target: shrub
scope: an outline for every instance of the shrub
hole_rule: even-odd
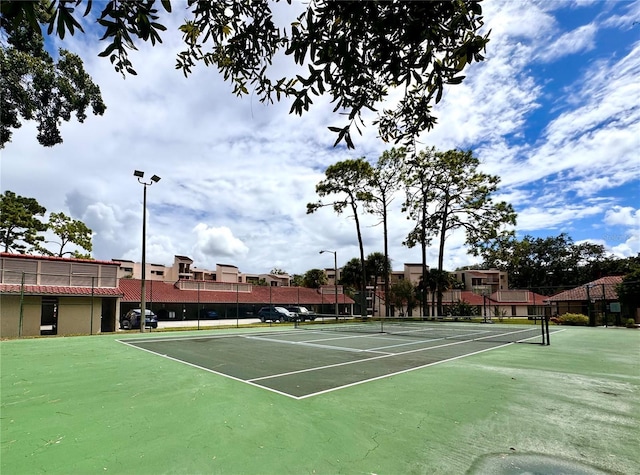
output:
[[[589,323],[589,319],[586,315],[580,314],[567,313],[561,316],[560,320],[562,324],[566,325],[581,326],[587,326]]]
[[[635,328],[636,326],[635,320],[633,318],[629,318],[626,323],[626,327],[629,328]]]

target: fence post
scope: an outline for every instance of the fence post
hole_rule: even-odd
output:
[[[24,271],[22,272],[21,281],[20,302],[19,321],[19,329],[18,336],[20,337],[22,336],[23,324],[23,317],[24,309],[23,311],[24,303],[24,287],[25,277],[25,273]]]
[[[91,278],[92,285],[91,290],[91,300],[90,329],[90,335],[93,335],[93,328],[94,308],[94,290],[95,284],[94,280],[95,278],[93,275]]]

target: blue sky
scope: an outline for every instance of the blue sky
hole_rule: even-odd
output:
[[[317,252],[323,248],[338,251],[338,266],[359,255],[354,223],[347,214],[337,216],[328,208],[306,216],[306,203],[316,201],[315,187],[327,166],[344,159],[363,156],[374,163],[387,146],[379,140],[370,122],[361,136],[354,136],[356,151],[332,147],[334,136],[325,127],[341,123],[326,99],[319,99],[303,118],[288,115],[289,104],[263,105],[253,96],[237,99],[215,70],[199,66],[189,79],[174,69],[175,54],[181,47],[177,24],[187,16],[174,7],[174,14],[164,22],[169,28],[160,47],[145,47],[130,55],[139,76],[124,79],[96,54],[103,48],[91,35],[70,37],[61,45],[80,54],[101,90],[108,108],[103,118],[90,116],[84,124],[72,122],[63,124],[64,145],[43,149],[35,141],[35,125],[26,123],[2,152],[2,189],[36,198],[50,212],[63,211],[93,228],[94,256],[100,259],[122,258],[140,261],[141,250],[142,188],[132,175],[135,168],[163,178],[148,190],[147,261],[170,265],[175,254],[191,256],[199,268],[215,268],[215,263],[234,264],[246,273],[264,273],[275,267],[297,274],[315,267],[332,267],[333,259]],[[483,2],[487,30],[492,29],[485,62],[468,67],[464,84],[450,87],[435,109],[438,125],[420,138],[425,147],[472,149],[482,163],[482,170],[502,177],[498,198],[510,202],[518,213],[517,234],[545,237],[566,233],[577,242],[588,241],[604,245],[609,253],[622,257],[640,253],[640,1],[496,1]],[[401,213],[397,197],[391,219],[390,252],[394,269],[420,260],[419,250],[401,246],[411,225]],[[466,250],[463,235],[453,233],[447,240],[445,267],[450,270],[478,262]],[[364,216],[365,254],[382,250],[382,232],[374,217]],[[430,266],[437,265],[436,247],[427,253]],[[285,63],[276,63],[276,69],[290,68]]]

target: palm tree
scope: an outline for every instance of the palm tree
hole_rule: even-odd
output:
[[[365,264],[367,271],[367,275],[369,275],[373,282],[373,297],[372,304],[374,311],[374,315],[375,317],[376,299],[376,294],[378,282],[378,278],[380,277],[384,278],[384,282],[388,282],[391,269],[391,264],[389,259],[381,252],[375,252],[368,255]],[[387,307],[388,295],[385,294],[385,303]]]

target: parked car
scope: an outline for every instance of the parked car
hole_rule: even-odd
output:
[[[200,312],[200,318],[211,319],[218,319],[219,317],[217,312],[212,310],[202,309]]]
[[[312,321],[316,319],[317,315],[316,313],[311,311],[303,306],[291,306],[286,308],[291,312],[297,314],[299,320],[302,321],[310,320]]]
[[[132,329],[140,329],[140,321],[141,311],[139,308],[130,310],[127,314],[122,317],[120,321],[120,328],[125,330]],[[157,328],[158,324],[158,320],[156,315],[150,310],[146,308],[145,315],[145,328]]]
[[[271,307],[262,307],[258,312],[258,316],[262,322],[270,321],[274,322],[295,321],[297,320],[297,314],[295,314],[283,307],[275,306]]]

